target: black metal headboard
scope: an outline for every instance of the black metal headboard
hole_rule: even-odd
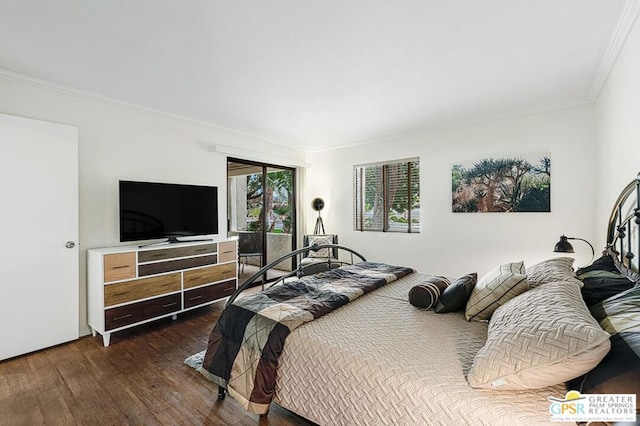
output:
[[[610,215],[607,234],[607,252],[619,260],[621,266],[628,268],[630,272],[637,274],[640,270],[639,266],[640,258],[640,238],[639,234],[640,226],[640,172],[637,177],[626,186],[620,194]]]

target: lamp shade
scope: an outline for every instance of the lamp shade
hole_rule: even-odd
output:
[[[574,253],[574,250],[572,245],[568,242],[568,238],[564,235],[562,235],[559,242],[555,244],[554,251],[555,252],[570,253]]]
[[[312,208],[316,211],[320,212],[324,207],[325,204],[323,199],[318,197],[312,200]]]

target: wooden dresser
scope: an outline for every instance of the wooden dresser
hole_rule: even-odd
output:
[[[237,287],[237,241],[233,239],[215,242],[208,241],[145,247],[123,246],[88,250],[88,322],[94,336],[98,333],[102,335],[104,346],[108,346],[111,333],[161,318],[170,316],[175,320],[178,313],[210,304],[233,293]]]

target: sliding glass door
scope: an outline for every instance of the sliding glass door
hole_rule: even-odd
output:
[[[263,266],[294,249],[296,240],[295,229],[296,206],[295,201],[295,169],[244,160],[229,158],[227,163],[228,177],[228,235],[239,237],[239,274],[241,283],[259,270]],[[268,282],[292,270],[293,264],[290,260],[279,265],[265,277]]]

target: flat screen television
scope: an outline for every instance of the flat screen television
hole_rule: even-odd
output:
[[[178,242],[178,237],[184,237],[218,234],[218,204],[217,187],[179,184],[130,181],[120,180],[119,185],[120,234],[120,242],[168,238],[168,242]]]

